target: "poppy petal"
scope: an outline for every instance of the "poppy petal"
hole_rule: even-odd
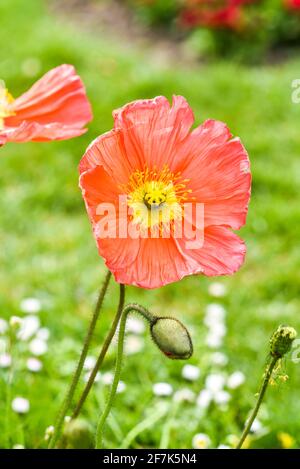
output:
[[[3,137],[4,143],[9,142],[18,142],[16,143],[34,141],[40,142],[55,140],[62,140],[71,138],[79,136],[86,132],[86,129],[82,129],[66,125],[62,125],[57,123],[43,125],[33,122],[29,122],[23,121],[18,127],[14,128],[13,127],[4,129],[2,132],[2,136],[0,136],[0,143]]]
[[[146,164],[148,168],[161,168],[165,165],[169,165],[172,161],[176,145],[186,137],[194,121],[193,112],[185,99],[181,96],[173,96],[173,103],[171,107],[167,99],[162,96],[152,99],[135,101],[114,112],[115,128],[121,129],[124,141],[124,149],[128,155],[134,155],[139,162],[139,167],[144,168]]]
[[[11,104],[10,109],[16,114],[5,120],[5,125],[15,127],[21,124],[23,121],[34,122],[41,124],[59,123],[79,128],[83,126],[92,119],[91,107],[87,99],[84,86],[80,78],[77,74],[73,66],[64,64],[51,70],[47,73],[39,80],[25,93],[18,98]]]
[[[225,124],[214,121],[208,121],[203,125],[196,129],[185,141],[178,155],[176,169],[181,171],[183,177],[188,179],[193,198],[198,202],[204,204],[205,226],[218,225],[225,225],[237,230],[245,224],[251,188],[250,164],[247,152],[238,138],[229,140],[230,134]]]
[[[203,273],[208,276],[212,276],[229,275],[234,273],[240,268],[244,261],[246,250],[245,243],[234,233],[225,227],[221,226],[210,226],[204,230],[204,242],[202,247],[194,249],[187,249],[187,239],[176,239],[178,247],[183,254],[197,262],[202,268]]]
[[[79,169],[80,174],[84,173],[84,172],[94,168],[99,165],[104,167],[107,173],[119,184],[126,184],[130,176],[138,165],[138,161],[135,159],[133,154],[127,157],[122,145],[122,137],[120,131],[113,130],[100,136],[91,143],[80,162]]]

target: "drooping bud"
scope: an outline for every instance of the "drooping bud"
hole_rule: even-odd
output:
[[[291,349],[292,344],[297,335],[296,330],[292,327],[286,326],[281,324],[273,334],[270,340],[271,355],[274,357],[282,358],[285,354],[289,352]]]
[[[92,429],[89,423],[85,419],[78,418],[70,421],[66,423],[63,435],[64,444],[67,449],[89,449],[93,448],[94,439]]]
[[[188,331],[184,325],[177,319],[169,317],[157,317],[155,321],[152,323],[150,328],[152,337],[158,347],[168,358],[175,359],[186,359],[190,358],[193,352],[193,345]]]

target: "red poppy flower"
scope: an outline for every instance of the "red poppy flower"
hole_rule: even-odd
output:
[[[285,5],[287,9],[297,11],[299,12],[300,10],[300,0],[284,0],[284,5]]]
[[[212,28],[218,28],[241,29],[244,24],[244,14],[243,7],[248,4],[255,3],[256,0],[188,0],[181,14],[181,20],[183,24],[189,27],[193,27],[202,26]]]
[[[233,139],[225,123],[209,120],[190,132],[195,117],[184,97],[174,96],[172,108],[167,99],[161,96],[153,99],[135,101],[114,112],[114,129],[96,139],[88,148],[80,163],[80,185],[99,251],[118,282],[148,288],[154,288],[177,281],[187,275],[200,273],[210,276],[232,274],[242,265],[245,254],[245,244],[231,230],[240,228],[245,222],[250,194],[251,178],[247,152],[237,137]],[[203,242],[192,247],[188,243],[190,238],[184,229],[178,237],[177,226],[187,221],[197,232],[203,227]],[[135,229],[134,236],[128,230],[124,235],[123,228],[129,223]],[[194,210],[198,205],[204,207],[204,212],[198,216]],[[192,215],[186,208],[190,204],[193,209]],[[104,218],[107,230],[103,232]],[[199,225],[197,216],[203,219]]]
[[[74,67],[70,65],[62,65],[48,72],[25,93],[18,98],[14,100],[9,92],[0,84],[0,145],[10,142],[44,141],[69,139],[81,135],[87,130],[82,127],[92,119],[91,107],[87,98],[84,86],[80,78],[76,73]]]

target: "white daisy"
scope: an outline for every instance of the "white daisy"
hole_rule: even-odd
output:
[[[25,341],[29,339],[36,333],[40,326],[40,321],[38,317],[36,316],[26,316],[22,321],[20,329],[17,334],[17,336],[20,340]]]
[[[262,432],[263,428],[263,426],[261,422],[256,418],[253,422],[251,428],[251,433],[258,433]]]
[[[230,400],[231,399],[231,395],[226,391],[225,390],[221,390],[217,392],[216,392],[213,397],[215,403],[219,405],[223,405],[227,404]]]
[[[144,342],[143,338],[133,335],[128,335],[126,338],[124,349],[126,355],[132,355],[140,352],[144,347]]]
[[[187,364],[183,366],[182,371],[182,377],[190,381],[196,381],[200,376],[200,369],[196,366],[188,364]]]
[[[144,321],[136,317],[132,316],[131,316],[127,319],[126,326],[126,331],[133,334],[142,334],[145,330],[145,325]]]
[[[119,381],[117,388],[117,393],[123,393],[126,389],[126,385],[123,381]]]
[[[196,397],[195,393],[191,390],[187,388],[182,388],[174,393],[174,398],[173,396],[174,401],[179,402],[194,402]]]
[[[207,306],[205,314],[205,318],[204,320],[205,324],[209,326],[214,323],[219,322],[221,322],[225,320],[226,312],[225,308],[221,305],[217,303],[212,303]]]
[[[245,375],[240,371],[236,371],[230,375],[227,381],[227,384],[228,388],[233,389],[235,389],[242,385],[245,381]]]
[[[22,397],[17,397],[15,398],[14,398],[11,405],[13,411],[20,414],[24,414],[28,412],[30,408],[30,405],[29,400]]]
[[[215,393],[222,390],[225,384],[225,378],[223,374],[217,373],[212,373],[206,377],[205,385],[206,389],[210,390],[213,393]]]
[[[41,308],[41,301],[35,298],[25,298],[27,299],[23,299],[20,304],[20,310],[25,313],[28,314],[36,314],[40,312]]]
[[[90,355],[86,357],[84,364],[84,369],[87,370],[92,370],[94,367],[96,363],[96,358],[94,356],[90,356]]]
[[[211,391],[207,389],[202,389],[204,390],[200,391],[199,395],[198,395],[196,403],[199,408],[204,409],[208,408],[213,398],[213,395]]]
[[[105,372],[102,376],[101,381],[102,379],[102,381],[105,385],[109,385],[112,384],[114,376],[112,372]]]
[[[209,333],[206,338],[206,345],[210,348],[214,349],[219,348],[222,346],[223,342],[223,337],[219,335],[213,333]]]
[[[26,363],[26,365],[28,370],[34,372],[38,372],[42,369],[42,365],[43,366],[41,361],[34,357],[29,357]]]
[[[48,346],[46,342],[40,339],[36,338],[32,340],[29,345],[29,349],[32,354],[38,356],[40,356],[46,353],[48,349]]]
[[[11,355],[7,354],[8,353],[4,353],[0,355],[0,367],[3,368],[7,368],[11,366],[12,360]]]
[[[153,393],[157,396],[161,396],[161,397],[165,396],[169,396],[172,395],[173,391],[173,387],[168,383],[163,382],[159,382],[154,384],[152,390],[153,388]]]
[[[210,284],[208,290],[210,295],[217,298],[220,298],[225,296],[227,292],[226,286],[220,282],[214,282]]]
[[[208,435],[207,435],[203,433],[199,433],[195,435],[194,436],[192,440],[192,445],[194,449],[206,449],[211,445],[211,441]]]
[[[50,336],[50,332],[48,328],[44,327],[41,327],[37,332],[36,337],[42,340],[46,341],[48,340]]]
[[[224,353],[220,352],[213,352],[211,356],[211,363],[215,365],[222,366],[226,366],[228,363],[228,358]]]

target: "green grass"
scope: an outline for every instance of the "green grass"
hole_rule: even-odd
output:
[[[31,411],[22,418],[10,411],[6,420],[5,413],[7,371],[0,369],[0,448],[24,442],[26,447],[46,446],[43,438],[46,427],[52,424],[68,383],[87,328],[89,315],[105,270],[102,260],[98,257],[78,185],[77,165],[88,143],[99,134],[112,128],[111,111],[131,100],[163,94],[170,98],[173,93],[185,95],[194,110],[197,124],[209,117],[224,120],[235,135],[239,135],[249,152],[253,175],[253,191],[247,224],[240,233],[247,243],[248,253],[245,265],[235,276],[221,279],[229,292],[220,302],[227,308],[227,333],[222,351],[230,357],[225,372],[240,370],[246,374],[246,383],[232,394],[231,402],[226,410],[212,406],[202,418],[193,404],[182,404],[173,421],[169,446],[173,448],[190,448],[194,433],[208,433],[214,446],[224,442],[229,434],[239,435],[254,398],[264,367],[268,350],[268,338],[279,323],[288,323],[300,331],[300,252],[299,247],[300,225],[299,195],[300,173],[299,106],[291,103],[291,81],[299,76],[300,60],[278,65],[248,68],[222,62],[194,68],[159,66],[144,51],[103,38],[95,31],[81,31],[79,27],[49,14],[43,2],[11,0],[1,3],[0,56],[0,74],[14,96],[27,89],[36,78],[50,68],[65,62],[74,64],[84,81],[94,110],[94,119],[86,135],[72,141],[43,144],[7,145],[1,149],[0,196],[0,316],[7,319],[12,315],[20,315],[19,304],[23,298],[32,296],[41,299],[43,306],[40,316],[42,325],[50,329],[49,351],[43,358],[43,371],[34,375],[24,368],[24,359],[28,354],[24,344],[16,345],[16,371],[12,386],[12,396],[24,396],[30,400]],[[176,390],[186,386],[198,393],[203,388],[205,377],[212,369],[209,363],[210,351],[205,344],[206,328],[202,321],[206,306],[215,300],[208,293],[208,287],[215,279],[193,277],[155,291],[127,288],[127,299],[140,302],[155,312],[175,315],[191,329],[195,350],[191,363],[201,366],[202,374],[197,382],[189,384],[181,376],[182,363],[168,361],[155,349],[146,333],[144,351],[126,358],[122,375],[127,387],[125,392],[118,395],[106,434],[106,447],[119,447],[127,432],[153,412],[159,402],[152,392],[153,383],[163,381],[171,383]],[[253,441],[252,446],[278,448],[278,432],[283,431],[293,435],[298,447],[300,443],[299,366],[287,358],[285,366],[289,381],[269,389],[262,421],[269,431],[261,438]],[[96,354],[113,316],[118,286],[112,283],[91,352]],[[134,440],[132,447],[158,447],[168,419],[164,418]],[[95,387],[82,414],[95,426],[107,389],[98,383]],[[41,67],[36,76],[28,77],[24,72],[27,60],[36,58]],[[105,362],[104,371],[112,371],[115,357],[113,348]]]

